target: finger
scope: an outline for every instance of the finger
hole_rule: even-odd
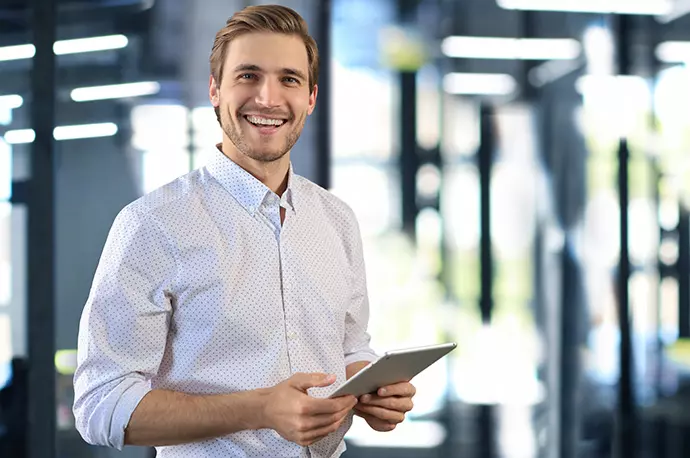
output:
[[[320,399],[310,398],[306,400],[304,409],[302,413],[308,415],[331,414],[347,409],[348,410],[352,409],[357,403],[357,398],[353,396],[345,396],[333,399]]]
[[[392,423],[399,423],[405,420],[405,413],[374,406],[365,405],[359,404],[355,409],[356,411],[371,415],[379,419]]]
[[[340,411],[333,414],[327,414],[319,415],[312,417],[312,421],[310,425],[310,430],[316,429],[342,422],[346,417],[352,409],[348,408]]]
[[[319,440],[338,430],[344,418],[339,421],[304,433],[303,437],[302,439],[310,445]]]
[[[312,373],[308,374],[302,373],[293,375],[289,380],[292,386],[306,393],[309,388],[316,387],[323,387],[328,386],[335,382],[336,378],[334,375],[330,374]]]
[[[396,424],[381,420],[371,415],[363,413],[358,413],[359,416],[366,420],[370,427],[375,430],[382,432],[391,431],[396,428]]]
[[[416,389],[411,383],[407,382],[398,383],[379,388],[377,394],[382,397],[394,396],[413,397],[416,393]]]
[[[366,395],[361,398],[361,404],[365,405],[382,407],[391,410],[395,410],[401,412],[407,412],[413,409],[414,404],[411,398],[405,397],[383,397]]]

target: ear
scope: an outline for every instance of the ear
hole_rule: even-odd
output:
[[[214,78],[211,74],[209,82],[209,96],[212,106],[217,108],[220,104],[219,95],[219,86]]]
[[[310,95],[309,102],[308,115],[311,115],[315,108],[318,91],[318,85],[314,85],[314,89]]]

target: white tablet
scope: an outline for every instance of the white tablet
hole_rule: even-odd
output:
[[[389,351],[377,360],[371,363],[348,380],[328,397],[332,398],[347,395],[353,395],[358,397],[365,394],[376,392],[380,387],[402,382],[409,382],[418,374],[456,348],[456,342]]]

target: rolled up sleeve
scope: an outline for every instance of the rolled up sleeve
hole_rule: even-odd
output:
[[[128,206],[117,216],[106,241],[94,278],[90,293],[81,316],[78,341],[78,363],[74,378],[75,399],[73,407],[77,430],[89,444],[112,447],[121,450],[124,445],[125,430],[133,412],[141,400],[151,389],[150,381],[158,372],[166,345],[172,308],[170,298],[177,270],[173,248],[152,217]]]
[[[370,345],[371,337],[367,330],[369,319],[369,307],[366,274],[360,230],[353,215],[354,224],[352,245],[353,249],[352,258],[352,292],[349,305],[345,317],[345,335],[343,346],[346,366],[354,362],[363,361],[372,362],[379,358]]]

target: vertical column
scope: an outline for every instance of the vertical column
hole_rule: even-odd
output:
[[[493,282],[494,274],[491,233],[491,173],[495,146],[494,139],[494,111],[488,104],[482,104],[480,108],[480,143],[477,156],[479,176],[480,194],[480,263],[481,280],[480,306],[482,321],[485,325],[490,324],[493,305]],[[479,405],[477,420],[478,424],[479,448],[477,456],[491,458],[495,457],[494,422],[494,408],[490,405]]]
[[[28,457],[33,458],[49,458],[55,456],[56,412],[56,380],[54,362],[55,345],[54,338],[54,297],[55,209],[54,194],[55,166],[53,130],[55,123],[55,57],[52,49],[56,34],[56,3],[52,0],[33,0],[31,4],[33,39],[36,49],[31,75],[32,100],[31,105],[31,120],[36,136],[32,145],[31,170],[32,174],[29,187],[28,244],[28,343],[29,366],[28,389],[29,398],[28,415]]]
[[[332,155],[331,140],[332,89],[331,66],[331,38],[332,16],[332,0],[322,0],[317,2],[315,38],[319,49],[320,63],[319,88],[317,106],[317,127],[314,159],[315,163],[315,182],[325,189],[331,188],[331,159]]]
[[[633,380],[631,320],[629,308],[629,301],[628,288],[630,273],[628,238],[628,201],[629,175],[628,166],[629,152],[627,140],[622,138],[619,145],[618,160],[618,174],[620,221],[620,255],[617,290],[619,311],[620,343],[620,378],[619,383],[617,444],[618,456],[622,458],[632,458],[636,457],[635,406]],[[618,18],[617,36],[618,54],[618,70],[621,75],[628,75],[631,71],[630,40],[631,17],[623,15]]]

